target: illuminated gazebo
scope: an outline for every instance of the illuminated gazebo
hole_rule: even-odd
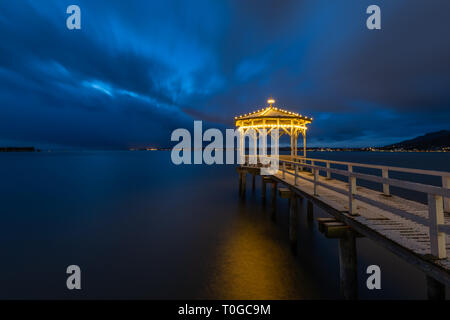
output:
[[[267,101],[269,106],[263,109],[255,111],[255,112],[235,117],[235,124],[244,136],[248,129],[254,129],[256,135],[261,134],[261,129],[266,129],[267,134],[274,129],[279,129],[279,138],[284,134],[290,135],[291,140],[291,156],[297,156],[297,140],[300,133],[303,137],[303,157],[306,157],[306,135],[307,125],[311,123],[313,119],[294,112],[284,110],[274,106],[275,100],[271,98]]]

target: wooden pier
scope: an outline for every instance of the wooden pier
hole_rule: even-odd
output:
[[[279,169],[274,175],[262,176],[263,199],[266,199],[266,183],[272,184],[271,205],[273,218],[275,214],[277,193],[283,198],[289,198],[289,239],[295,252],[297,232],[296,224],[299,206],[297,201],[307,201],[307,213],[309,220],[313,219],[313,207],[317,206],[330,214],[330,218],[318,218],[319,228],[328,238],[339,238],[339,251],[341,286],[342,295],[348,299],[356,299],[356,242],[358,237],[367,237],[423,271],[427,277],[428,293],[429,299],[445,299],[445,286],[450,286],[450,172],[442,172],[334,161],[292,156],[280,156]],[[437,186],[390,178],[390,172],[402,172],[419,175],[439,176],[443,185]],[[247,155],[246,162],[238,168],[240,175],[240,194],[245,197],[245,177],[247,173],[258,176],[261,166],[261,156],[252,162]],[[390,190],[391,186],[427,194],[428,204],[408,200],[391,194]],[[359,181],[367,181],[382,185],[382,191],[361,186]],[[356,168],[368,168],[377,171],[378,175],[357,172]]]

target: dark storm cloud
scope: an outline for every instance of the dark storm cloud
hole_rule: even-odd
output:
[[[362,145],[380,145],[393,139],[399,139],[449,127],[450,113],[450,42],[445,35],[450,29],[450,23],[446,16],[450,3],[442,1],[417,1],[399,2],[377,1],[382,9],[383,31],[370,31],[365,28],[366,15],[362,14],[372,1],[303,1],[297,2],[283,14],[275,14],[273,19],[267,19],[271,10],[270,6],[254,6],[252,18],[248,20],[238,20],[241,24],[236,29],[246,30],[237,36],[231,32],[230,47],[241,48],[249,42],[251,56],[241,53],[240,63],[245,65],[247,78],[242,78],[236,73],[230,86],[219,96],[213,96],[211,105],[220,105],[220,101],[225,100],[227,106],[236,106],[232,111],[239,114],[243,105],[253,105],[263,91],[278,98],[280,105],[316,117],[310,131],[311,140],[321,144]],[[233,62],[239,54],[230,50],[222,51],[222,60],[227,61],[230,51]],[[267,32],[263,26],[276,30]],[[239,70],[239,62],[233,70]],[[322,112],[328,116],[321,117]]]
[[[168,65],[151,56],[140,54],[127,48],[108,47],[101,43],[100,39],[87,32],[70,32],[65,27],[65,14],[59,19],[51,20],[40,9],[31,5],[20,8],[2,3],[0,25],[2,32],[2,40],[5,45],[0,49],[0,73],[2,77],[2,89],[0,93],[2,104],[2,125],[0,129],[3,139],[72,146],[103,147],[120,147],[139,144],[158,143],[166,140],[172,126],[176,128],[182,124],[177,119],[186,120],[186,116],[176,114],[181,112],[165,83],[173,73]]]
[[[171,130],[181,126],[191,128],[193,119],[201,119],[220,127],[231,126],[234,115],[251,111],[262,106],[269,95],[275,96],[281,106],[316,118],[309,131],[309,142],[319,145],[381,145],[430,131],[448,128],[450,117],[450,42],[447,35],[450,30],[450,20],[445,16],[450,9],[449,1],[333,1],[329,0],[261,1],[78,1],[82,11],[82,31],[70,31],[65,27],[66,7],[74,1],[45,1],[0,2],[0,102],[0,141],[84,147],[120,147],[151,144],[168,145]],[[378,4],[382,9],[382,31],[370,31],[365,28],[365,10],[369,4]]]

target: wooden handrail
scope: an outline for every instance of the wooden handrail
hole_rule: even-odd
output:
[[[301,157],[297,156],[292,157],[288,156],[290,158],[306,161],[310,161],[326,163],[330,163],[344,165],[350,165],[354,167],[360,167],[378,169],[380,170],[387,169],[391,171],[402,172],[412,173],[419,174],[437,176],[443,176],[450,177],[450,172],[442,171],[426,170],[420,169],[406,168],[391,166],[379,165],[365,164],[339,161],[322,159],[308,158]],[[283,160],[284,155],[280,155],[280,160]]]
[[[373,175],[360,173],[356,172],[333,168],[302,163],[292,162],[294,161],[278,160],[282,163],[290,164],[290,165],[306,167],[314,170],[315,169],[319,171],[324,171],[341,175],[351,177],[355,177],[363,180],[385,184],[391,185],[407,189],[425,193],[429,193],[443,196],[450,197],[450,189],[442,187],[440,187],[402,180],[390,178],[386,178]]]

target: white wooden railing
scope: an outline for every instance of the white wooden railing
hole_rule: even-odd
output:
[[[444,212],[450,212],[450,172],[446,172],[385,166],[317,159],[299,157],[279,156],[279,162],[283,180],[287,174],[294,176],[294,185],[298,185],[298,178],[314,183],[314,195],[319,195],[319,187],[323,187],[348,196],[348,210],[350,215],[357,215],[356,199],[418,223],[429,227],[431,247],[431,254],[439,258],[446,258],[446,234],[450,234],[450,225],[445,225],[444,220]],[[427,194],[428,198],[428,219],[397,208],[390,206],[385,202],[370,199],[357,193],[357,179],[379,183],[383,185],[383,194],[390,197],[390,186],[394,186]],[[442,187],[391,178],[388,176],[391,171],[441,177]],[[348,177],[348,189],[346,190],[326,183],[326,180],[331,180],[331,173]],[[377,169],[381,171],[381,176],[370,174],[355,172],[354,167]],[[313,175],[312,179],[307,176],[298,174],[305,168],[310,169]],[[332,168],[332,164],[346,166],[347,170]],[[325,180],[319,180],[319,172],[325,172]],[[292,171],[286,169],[289,165]],[[246,156],[247,163],[250,156]],[[316,165],[320,163],[325,165]]]

